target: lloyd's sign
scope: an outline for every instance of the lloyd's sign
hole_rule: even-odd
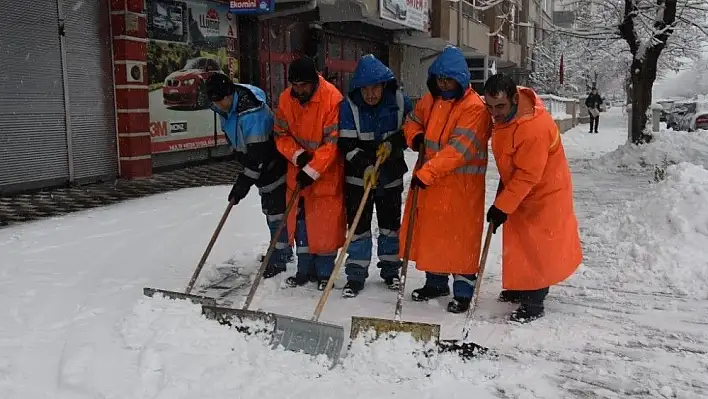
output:
[[[231,0],[229,3],[229,9],[232,14],[260,14],[273,12],[275,7],[275,0]]]

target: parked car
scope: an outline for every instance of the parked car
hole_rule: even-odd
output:
[[[662,106],[662,110],[660,116],[660,121],[662,122],[666,122],[667,118],[670,113],[672,108],[675,101],[676,100],[662,99],[657,101],[658,104]]]
[[[667,127],[674,130],[687,131],[693,131],[701,129],[708,130],[708,102],[704,101],[689,100],[689,101],[676,101],[667,117]]]
[[[670,111],[666,117],[667,128],[675,130],[681,130],[679,126],[681,124],[681,120],[685,118],[687,114],[689,114],[694,111],[696,105],[695,101],[689,100],[683,100],[674,102]]]
[[[210,104],[207,95],[205,85],[206,80],[213,74],[218,73],[225,74],[221,69],[217,60],[204,57],[200,57],[188,60],[183,68],[173,72],[167,76],[164,82],[162,90],[163,94],[163,103],[167,108],[190,107],[197,110],[208,108]]]

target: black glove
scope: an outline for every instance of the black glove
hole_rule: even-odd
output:
[[[411,189],[416,188],[424,189],[428,187],[428,185],[424,183],[419,179],[417,175],[414,175],[411,181],[410,186]]]
[[[229,194],[228,199],[229,202],[233,201],[235,205],[239,203],[248,193],[251,185],[244,181],[243,176],[239,176],[236,183],[233,186]]]
[[[360,149],[349,161],[353,168],[356,176],[362,176],[367,168],[375,164],[375,157],[368,153]]]
[[[498,227],[502,225],[507,219],[508,215],[493,205],[489,209],[487,213],[486,218],[487,222],[491,223],[493,228],[493,233],[496,233]]]
[[[298,156],[296,160],[296,164],[299,168],[303,168],[306,165],[313,159],[313,155],[305,151]]]
[[[296,180],[297,182],[303,189],[309,186],[314,183],[315,180],[303,170],[300,170],[296,176]]]
[[[390,142],[392,147],[392,153],[394,153],[400,150],[404,150],[407,146],[407,145],[404,134],[402,132],[398,132],[396,133],[391,136],[386,140],[384,141]]]
[[[424,140],[424,135],[423,133],[419,133],[413,138],[412,143],[412,150],[416,152],[419,152]]]

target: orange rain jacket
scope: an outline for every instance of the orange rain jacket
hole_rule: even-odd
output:
[[[313,154],[313,160],[303,168],[315,181],[312,185],[302,190],[300,194],[304,199],[309,252],[315,254],[333,254],[344,244],[346,229],[346,222],[343,191],[343,159],[340,155],[337,147],[339,110],[339,105],[343,97],[336,87],[319,75],[319,82],[311,99],[303,106],[291,93],[291,88],[286,89],[280,96],[274,125],[276,147],[290,162],[287,173],[288,201],[296,185],[296,176],[299,170],[296,164],[296,159],[302,152],[307,151]],[[291,245],[294,239],[297,210],[293,209],[288,216],[288,229]]]
[[[487,165],[491,118],[480,96],[469,87],[469,73],[464,58],[457,48],[448,47],[429,68],[429,87],[435,91],[435,76],[453,77],[465,91],[460,99],[447,100],[429,93],[419,100],[404,125],[404,131],[409,147],[417,134],[424,134],[425,152],[425,163],[417,173],[418,178],[429,186],[419,192],[410,258],[419,270],[436,273],[477,274],[485,212],[485,175]],[[404,251],[408,217],[411,210],[411,194],[406,202],[400,237],[401,257]]]
[[[564,280],[574,273],[583,259],[577,220],[574,212],[571,175],[565,155],[558,128],[539,97],[530,88],[518,87],[519,101],[517,115],[511,121],[494,127],[492,138],[492,149],[503,186],[502,190],[493,205],[509,215],[503,227],[502,283],[504,289],[517,290],[534,290],[548,287]]]

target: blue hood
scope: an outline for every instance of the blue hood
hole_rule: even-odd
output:
[[[396,80],[393,72],[372,54],[367,54],[360,59],[349,85],[350,93],[363,87],[374,85],[380,83],[385,83]]]
[[[435,96],[439,95],[440,91],[435,82],[435,78],[438,76],[455,79],[462,88],[461,96],[469,86],[470,82],[470,75],[465,57],[457,47],[451,46],[447,46],[428,69],[428,87],[431,93]]]
[[[372,54],[367,54],[358,61],[356,69],[350,81],[349,88],[349,97],[358,105],[362,103],[359,89],[384,82],[386,91],[394,94],[398,86],[397,81],[392,71]]]

